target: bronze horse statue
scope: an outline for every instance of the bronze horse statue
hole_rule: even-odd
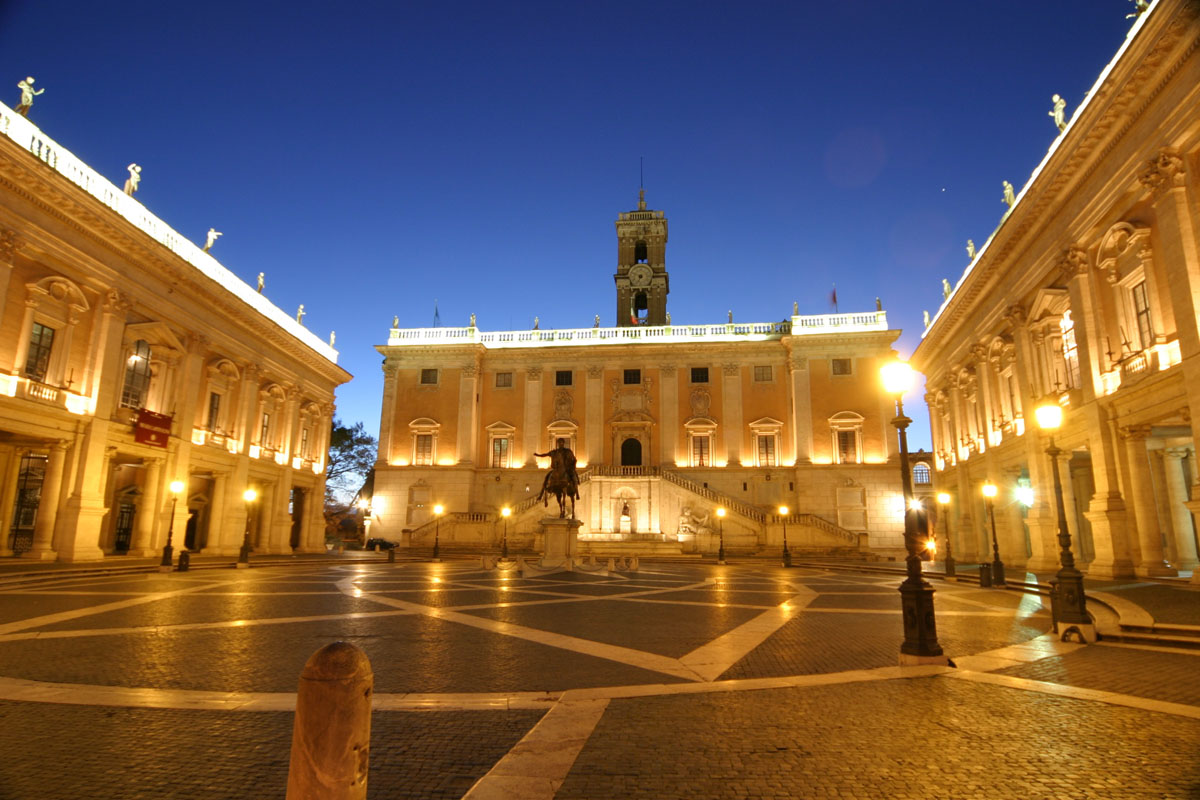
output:
[[[545,478],[537,499],[543,500],[544,506],[548,507],[549,495],[555,495],[560,508],[559,518],[566,518],[566,499],[570,499],[570,518],[574,520],[575,501],[579,496],[578,488],[579,480],[576,468],[576,458],[563,439],[559,439],[556,448],[546,453],[533,453],[537,457],[551,457],[550,471]]]

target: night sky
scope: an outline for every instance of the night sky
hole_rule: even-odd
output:
[[[1070,115],[1124,40],[1133,4],[1124,0],[978,0],[786,2],[246,3],[0,1],[0,101],[15,107],[18,81],[30,74],[44,90],[29,116],[43,131],[120,186],[132,160],[143,166],[140,202],[200,245],[209,226],[225,233],[211,253],[249,283],[263,270],[268,297],[290,314],[305,303],[305,324],[324,338],[335,329],[341,364],[357,377],[338,396],[339,416],[377,431],[382,378],[374,345],[385,341],[393,314],[404,328],[432,325],[436,300],[443,325],[463,325],[474,312],[483,331],[528,328],[537,314],[542,329],[614,324],[615,216],[636,206],[641,157],[648,207],[667,211],[673,322],[763,321],[783,320],[797,301],[801,314],[826,314],[835,282],[841,312],[872,310],[879,296],[907,357],[919,342],[923,310],[937,313],[943,277],[955,282],[967,264],[966,239],[982,245],[1003,216],[1002,180],[1021,188],[1058,133],[1047,113],[1054,93],[1063,95]],[[908,397],[914,447],[930,447],[920,389]]]

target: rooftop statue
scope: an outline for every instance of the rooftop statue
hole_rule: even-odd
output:
[[[1004,192],[1003,197],[1003,201],[1010,209],[1015,203],[1015,199],[1013,187],[1011,183],[1007,181],[1003,181],[1003,186]]]
[[[1149,0],[1129,0],[1135,4],[1135,8],[1133,13],[1126,15],[1126,19],[1136,19],[1138,18],[1149,9],[1150,4]]]
[[[476,328],[476,316],[473,312],[470,316],[470,321],[469,328]]]
[[[947,279],[943,278],[942,281],[942,286],[944,299],[948,299],[952,293],[952,287]]]
[[[923,313],[923,317],[924,327],[927,328],[930,326],[930,315],[928,311],[924,309]]]
[[[398,322],[398,316],[393,316],[392,328],[397,328],[399,327]]]
[[[1047,114],[1052,118],[1059,131],[1062,132],[1066,126],[1064,115],[1065,101],[1059,94],[1052,95],[1053,109]]]
[[[260,294],[264,291],[265,276],[265,272],[259,272],[257,278],[257,290]]]
[[[336,338],[336,332],[332,330],[330,334],[329,345],[331,348],[335,346]]]
[[[599,315],[595,315],[593,328],[599,328],[600,326],[600,317]]]
[[[129,176],[124,185],[124,193],[130,196],[134,195],[138,189],[140,184],[142,168],[135,163],[131,163],[127,168]]]
[[[211,249],[217,238],[221,237],[224,233],[216,231],[214,228],[210,228],[207,233],[206,238],[206,242],[203,248],[203,252],[209,252]]]
[[[537,330],[539,329],[540,321],[538,315],[537,317],[536,315],[534,319],[533,330]]]
[[[970,259],[973,261],[976,255],[976,248],[974,243],[972,239],[967,240],[966,250]]]
[[[28,112],[33,103],[36,96],[44,93],[44,89],[33,90],[33,85],[35,81],[33,77],[28,77],[16,84],[21,91],[20,101],[15,110],[15,111],[23,116],[28,117]]]
[[[296,322],[303,324],[302,321],[303,318],[306,314],[304,304],[300,304],[296,316]]]

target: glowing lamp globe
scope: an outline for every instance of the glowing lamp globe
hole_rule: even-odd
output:
[[[787,516],[789,512],[789,507],[781,505],[778,510],[780,516]]]
[[[892,361],[880,368],[881,379],[886,393],[894,395],[902,395],[912,389],[913,381],[913,370],[906,362],[898,361]]]
[[[501,508],[501,515],[506,518],[510,516],[512,512],[512,509],[508,507]]]
[[[726,514],[726,510],[722,507],[716,508],[716,513],[718,517],[723,518]]]
[[[252,489],[246,489],[243,494],[243,497],[246,502],[254,502],[257,498],[257,494],[256,490]]]
[[[169,487],[172,494],[179,495],[184,491],[185,486],[184,482],[180,480],[175,480],[170,483]]]
[[[435,515],[441,515],[444,511],[444,505],[438,504],[433,507],[433,511]]]
[[[1056,430],[1061,426],[1063,415],[1063,410],[1056,402],[1047,402],[1036,407],[1035,412],[1036,421],[1040,429],[1051,431]]]
[[[937,502],[942,505],[948,505],[951,499],[949,493],[943,492],[939,492],[937,495]]]
[[[989,482],[982,485],[982,492],[984,496],[990,499],[996,497],[998,492],[997,487]]]

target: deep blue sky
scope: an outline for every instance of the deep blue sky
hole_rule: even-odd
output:
[[[144,166],[140,201],[198,244],[211,225],[224,232],[212,254],[249,282],[264,270],[267,295],[289,313],[304,302],[307,326],[324,337],[336,329],[340,361],[356,378],[339,391],[339,416],[377,430],[382,379],[373,345],[384,341],[393,314],[407,327],[431,325],[436,298],[443,324],[464,324],[473,311],[484,331],[531,327],[590,327],[594,315],[614,324],[615,215],[636,205],[639,157],[644,156],[647,203],[669,215],[670,309],[674,322],[749,321],[780,320],[797,300],[801,313],[825,313],[836,281],[841,311],[871,310],[880,296],[906,357],[920,340],[922,310],[937,311],[943,276],[955,282],[966,265],[965,240],[982,245],[1003,214],[1001,180],[1020,188],[1057,134],[1047,114],[1053,92],[1065,96],[1071,114],[1124,39],[1132,4],[1123,0],[976,0],[788,2],[622,2],[118,3],[0,0],[0,100],[15,106],[18,80],[31,74],[45,90],[30,116],[49,135],[121,186],[131,160]],[[923,412],[911,431],[913,448],[930,445]],[[911,412],[924,411],[918,391],[908,398]]]

